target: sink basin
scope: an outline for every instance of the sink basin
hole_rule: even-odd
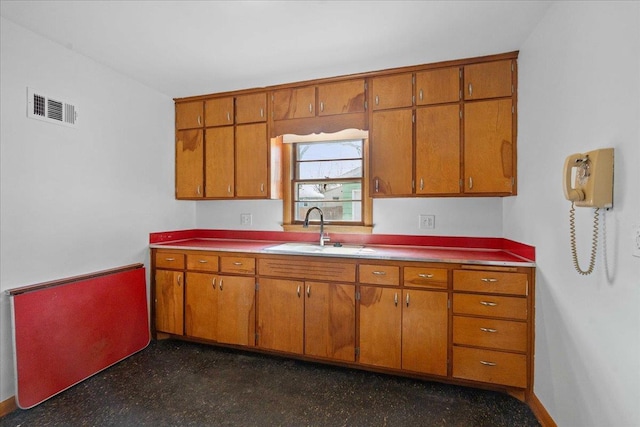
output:
[[[285,243],[278,245],[269,247],[264,250],[271,252],[294,253],[320,254],[349,255],[357,255],[361,253],[366,249],[361,245],[349,245],[335,246],[331,245],[321,246],[319,244],[309,243]],[[372,250],[365,250],[370,253]]]

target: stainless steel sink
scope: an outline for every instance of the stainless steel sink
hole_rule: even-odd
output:
[[[358,255],[366,253],[371,254],[372,250],[368,249],[361,245],[342,245],[338,246],[330,245],[320,246],[319,244],[311,243],[301,243],[291,242],[269,247],[264,250],[270,252],[293,253],[314,254],[323,255],[321,254],[334,255]]]

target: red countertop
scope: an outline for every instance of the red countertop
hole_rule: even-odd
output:
[[[501,238],[482,238],[394,235],[368,235],[332,233],[329,246],[336,242],[353,245],[362,245],[371,250],[364,254],[306,253],[285,253],[289,255],[399,260],[461,263],[535,267],[535,248],[524,244]],[[276,254],[268,249],[284,242],[316,242],[318,235],[313,233],[271,232],[223,230],[196,230],[170,231],[150,234],[150,248],[157,248],[191,250],[208,250],[251,253]]]

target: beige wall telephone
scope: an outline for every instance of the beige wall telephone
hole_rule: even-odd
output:
[[[570,210],[570,228],[571,246],[574,266],[579,273],[585,275],[590,274],[594,269],[597,245],[599,208],[611,208],[613,203],[613,178],[614,152],[613,148],[605,148],[583,153],[572,154],[566,158],[564,166],[563,186],[565,198],[572,202]],[[575,233],[575,206],[595,208],[593,232],[592,249],[589,268],[585,271],[580,268],[577,257]]]

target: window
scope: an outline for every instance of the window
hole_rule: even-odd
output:
[[[302,224],[308,210],[313,207],[319,207],[323,212],[325,227],[328,231],[339,232],[372,233],[372,200],[369,195],[368,154],[368,131],[349,129],[332,134],[288,135],[281,136],[283,144],[283,179],[284,183],[283,200],[283,228],[287,231],[304,231]],[[319,225],[319,215],[311,214],[310,221],[312,225]],[[308,231],[318,231],[312,227]]]
[[[345,140],[304,143],[296,143],[293,150],[294,176],[292,181],[293,215],[294,222],[300,222],[304,220],[307,210],[313,207],[319,207],[323,212],[325,221],[333,223],[362,225],[363,152],[364,144],[363,140]]]

